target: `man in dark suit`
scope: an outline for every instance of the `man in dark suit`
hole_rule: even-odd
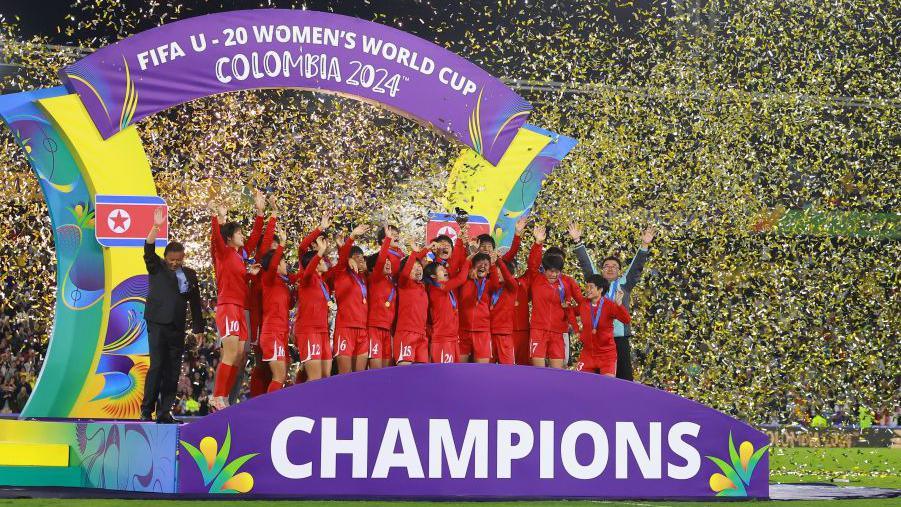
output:
[[[141,420],[150,421],[155,409],[158,423],[177,423],[171,412],[175,399],[185,345],[186,336],[196,335],[199,339],[204,330],[197,276],[195,271],[184,266],[184,246],[174,240],[165,247],[163,260],[155,252],[156,238],[164,219],[162,209],[158,208],[154,215],[154,224],[148,234],[144,247],[144,258],[149,276],[149,286],[144,315],[147,324],[150,358],[150,367],[146,377],[144,395],[141,411]],[[186,334],[186,309],[190,305],[192,320],[192,331]]]

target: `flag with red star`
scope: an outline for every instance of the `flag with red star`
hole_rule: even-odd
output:
[[[139,247],[143,245],[154,222],[154,212],[158,207],[163,209],[164,222],[158,233],[156,243],[156,247],[164,247],[168,241],[168,231],[167,208],[165,201],[161,198],[156,196],[102,195],[97,195],[95,199],[95,233],[97,241],[104,247]]]
[[[430,212],[426,230],[426,237],[427,241],[431,241],[436,237],[440,235],[445,235],[451,238],[452,242],[456,240],[461,231],[459,225],[456,221],[455,215],[450,214]],[[469,215],[467,222],[469,225],[469,232],[470,238],[475,238],[482,234],[490,234],[490,229],[488,220],[484,217],[477,215]]]

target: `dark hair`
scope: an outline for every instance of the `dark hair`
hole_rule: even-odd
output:
[[[615,261],[620,268],[622,267],[622,263],[619,257],[615,255],[611,255],[604,258],[601,263],[601,266],[609,260]]]
[[[428,282],[432,282],[434,277],[437,277],[437,271],[439,264],[435,262],[431,262],[425,267],[423,271],[423,280]]]
[[[513,259],[509,261],[501,261],[506,263],[506,265],[511,275],[515,275],[517,267],[517,260]]]
[[[404,267],[410,258],[410,256],[405,256],[407,257],[402,258],[399,264],[399,271],[403,272]]]
[[[492,248],[496,248],[496,243],[494,239],[491,235],[486,233],[487,234],[480,234],[477,238],[479,245],[486,243],[491,244]]]
[[[166,246],[164,250],[164,256],[170,253],[184,253],[185,249],[183,244],[177,241],[170,241]]]
[[[598,274],[593,274],[586,278],[586,283],[590,283],[594,285],[601,290],[604,295],[609,291],[610,282],[602,276]]]
[[[379,254],[372,254],[368,255],[370,256],[366,256],[366,262],[367,270],[371,272],[374,270],[377,261],[378,255]]]
[[[301,267],[306,268],[311,260],[318,255],[318,251],[309,250],[302,255],[301,260]]]
[[[551,270],[562,271],[564,266],[564,262],[563,258],[550,252],[545,252],[542,258],[542,267],[546,270]]]
[[[276,250],[270,250],[269,252],[265,253],[260,262],[261,268],[266,271],[268,271],[271,262],[275,254]]]
[[[236,222],[228,222],[220,226],[220,232],[223,239],[227,241],[232,238],[237,231],[242,227]]]
[[[447,243],[453,247],[454,243],[452,239],[449,236],[442,234],[434,238],[432,242],[441,243]]]
[[[380,228],[377,232],[377,241],[380,245],[383,242],[386,236],[385,232],[385,228],[389,229],[395,232],[399,232],[399,229],[394,225],[389,225]]]
[[[357,254],[362,255],[364,255],[362,248],[356,245],[355,245],[351,247],[349,255],[352,257],[353,256]]]
[[[565,259],[565,251],[562,249],[558,247],[554,246],[547,248],[546,253],[547,255],[551,255],[558,256],[564,259]]]
[[[477,253],[473,258],[470,265],[474,266],[478,263],[484,261],[491,262],[491,258],[488,254],[484,253]]]

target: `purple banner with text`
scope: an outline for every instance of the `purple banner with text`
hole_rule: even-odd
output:
[[[351,17],[315,11],[264,9],[211,14],[171,23],[135,35],[112,44],[61,70],[61,77],[69,90],[78,94],[104,139],[145,117],[189,100],[225,92],[264,88],[300,88],[334,93],[378,104],[430,126],[473,148],[491,163],[496,164],[532,110],[530,104],[497,79],[465,59],[437,45],[391,27]]]
[[[590,374],[530,367],[457,364],[399,367],[342,375],[289,388],[256,398],[184,426],[180,431],[179,492],[190,494],[238,494],[244,496],[321,498],[421,498],[446,499],[473,498],[657,498],[768,497],[768,438],[746,424],[700,404],[643,385]]]

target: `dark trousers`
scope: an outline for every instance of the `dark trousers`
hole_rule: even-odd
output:
[[[617,354],[616,373],[616,377],[624,380],[633,381],[632,357],[629,336],[616,336],[614,338]]]
[[[156,409],[158,418],[161,414],[170,413],[175,401],[185,345],[185,329],[171,324],[162,324],[147,322],[150,360],[150,365],[145,382],[144,398],[142,404],[142,415],[148,416]]]

